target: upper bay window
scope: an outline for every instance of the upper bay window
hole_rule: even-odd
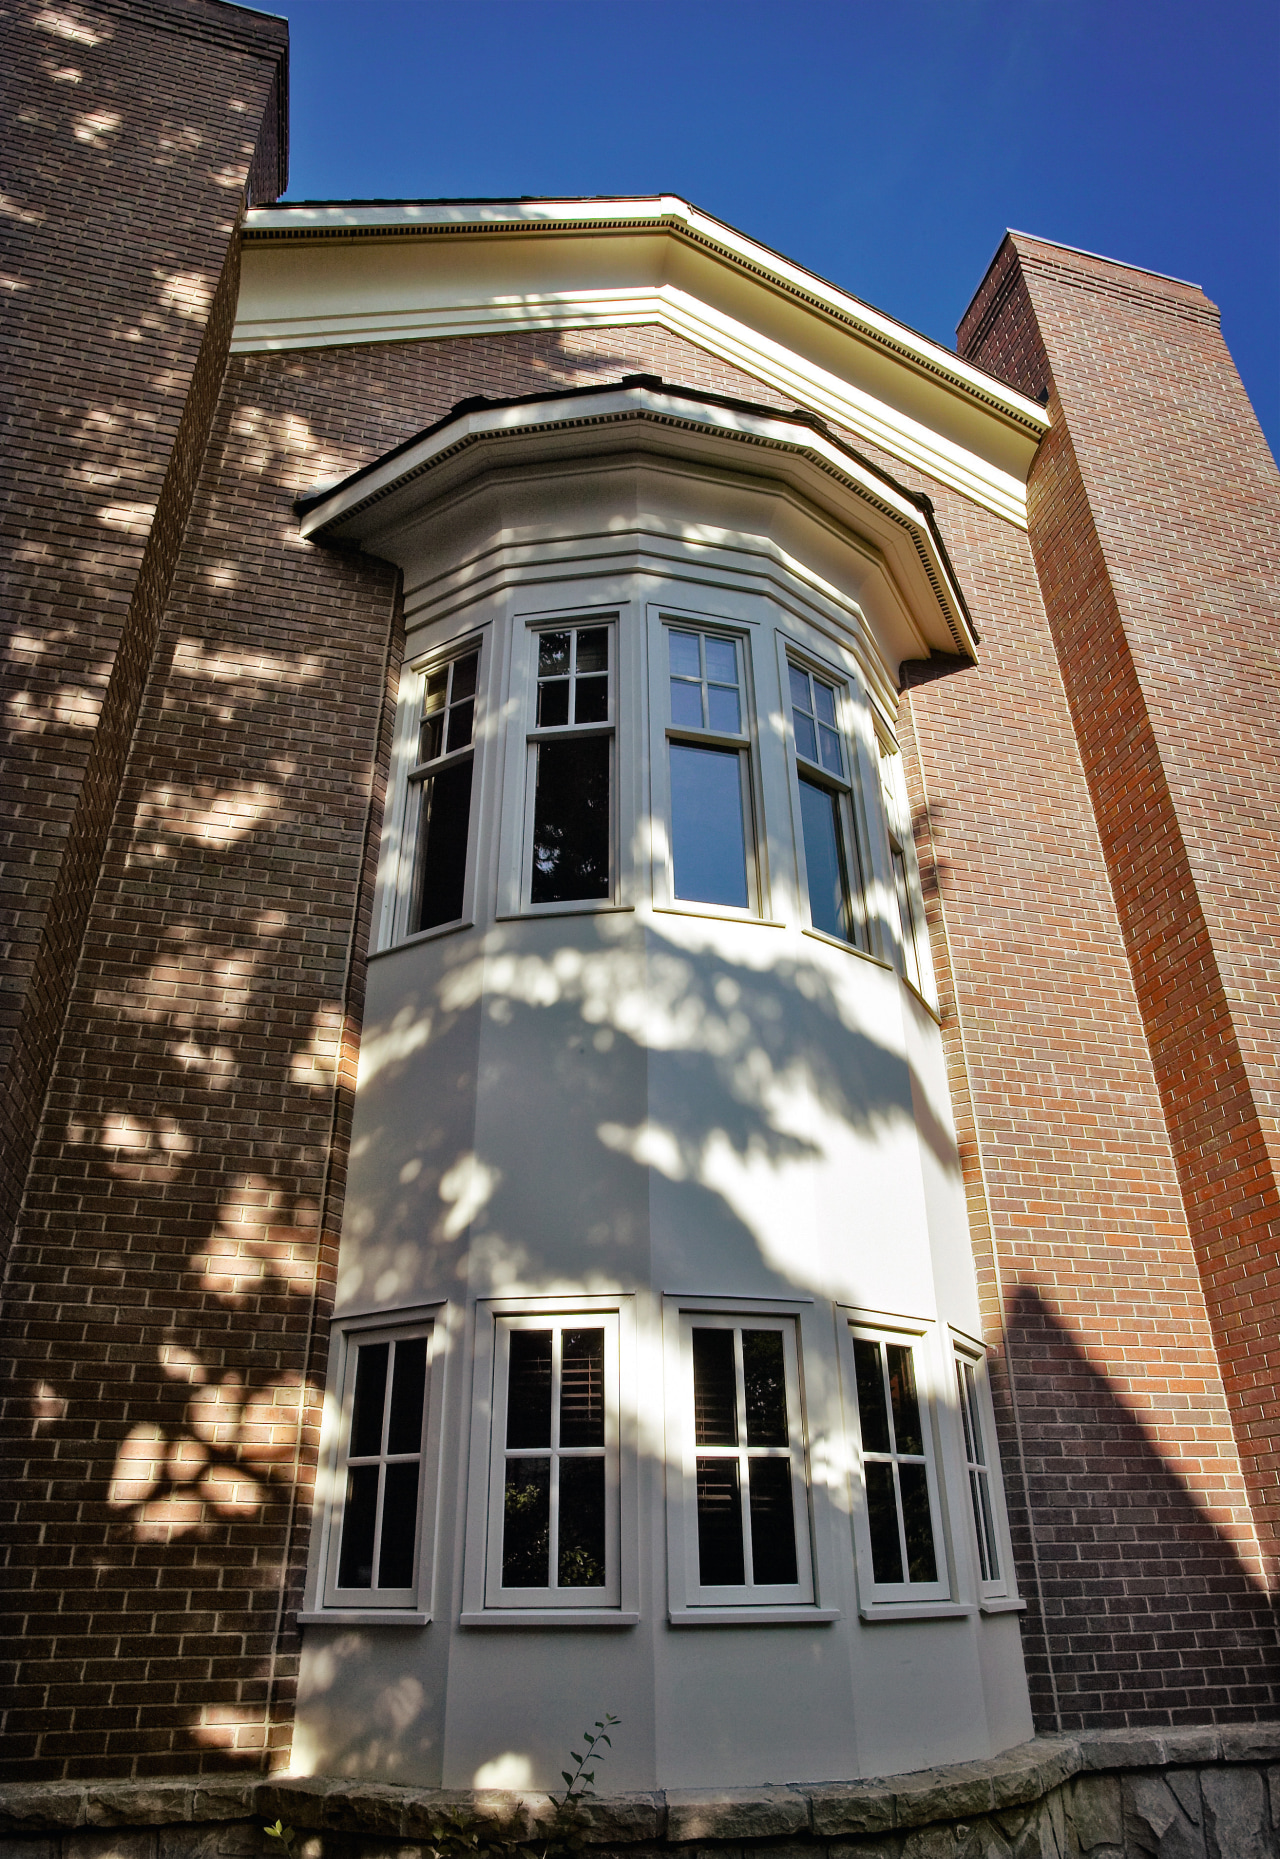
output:
[[[743,641],[734,636],[671,624],[667,625],[668,756],[673,897],[680,903],[702,903],[744,910],[758,910],[749,723]]]
[[[534,714],[528,738],[528,901],[536,905],[609,900],[614,890],[612,625],[593,621],[585,624],[560,624],[535,633],[536,659]]]
[[[861,876],[850,770],[850,750],[840,717],[846,701],[844,690],[809,667],[788,656],[786,667],[799,800],[801,855],[811,927],[845,942],[865,945]]]

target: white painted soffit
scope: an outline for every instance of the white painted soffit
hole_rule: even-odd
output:
[[[875,547],[929,649],[974,658],[977,636],[927,498],[910,493],[838,440],[814,418],[775,416],[764,409],[668,387],[648,377],[634,377],[627,383],[511,402],[462,402],[454,413],[340,483],[299,501],[299,531],[308,540],[363,545],[396,559],[393,535],[480,472],[635,450],[658,453],[781,481]]]
[[[1039,405],[949,351],[673,196],[616,200],[316,204],[254,209],[246,216],[240,299],[231,348],[241,353],[543,330],[658,324],[1005,517],[1026,526],[1026,474],[1049,419]]]

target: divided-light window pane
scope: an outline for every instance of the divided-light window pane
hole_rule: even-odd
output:
[[[849,841],[851,801],[846,778],[845,753],[839,732],[836,688],[796,663],[788,661],[788,678],[797,767],[805,871],[812,927],[843,941],[856,940],[852,883],[856,881],[856,849]]]
[[[339,1529],[337,1588],[387,1593],[411,1589],[415,1579],[427,1376],[427,1340],[426,1336],[355,1343],[351,1415],[346,1454],[345,1498]]]
[[[973,1362],[957,1356],[956,1365],[959,1400],[963,1426],[967,1470],[979,1557],[981,1579],[985,1582],[998,1582],[1001,1576],[991,1491],[976,1371]]]
[[[741,753],[672,742],[670,748],[672,839],[675,896],[680,900],[746,908],[749,902]]]
[[[795,1417],[788,1412],[786,1352],[781,1328],[692,1324],[694,1474],[699,1586],[709,1590],[769,1590],[800,1588],[794,1482],[799,1442]]]
[[[609,1465],[606,1331],[604,1325],[578,1319],[533,1327],[513,1324],[506,1331],[506,1402],[502,1486],[500,1584],[502,1591],[530,1591],[536,1605],[539,1591],[586,1590],[585,1600],[599,1599],[608,1582]]]
[[[910,1345],[855,1336],[853,1350],[873,1574],[876,1584],[933,1584],[939,1579],[922,1410],[916,1383],[914,1351]]]
[[[463,913],[473,766],[473,745],[479,654],[478,648],[428,672],[419,731],[418,765],[412,778],[419,789],[416,848],[408,920],[409,934],[458,920]]]

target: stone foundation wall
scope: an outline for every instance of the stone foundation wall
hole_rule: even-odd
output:
[[[549,1846],[561,1853],[581,1846],[610,1859],[1280,1859],[1280,1722],[1223,1728],[1042,1736],[994,1759],[860,1782],[589,1797],[567,1827],[545,1796],[425,1790],[337,1778],[192,1778],[150,1782],[18,1784],[0,1788],[0,1859],[268,1859],[282,1850],[263,1830],[278,1819],[294,1830],[297,1859],[460,1859],[469,1850],[479,1859],[542,1859]]]

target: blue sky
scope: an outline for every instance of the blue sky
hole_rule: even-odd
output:
[[[1280,7],[1274,0],[885,0],[292,0],[275,0],[291,23],[291,199],[676,193],[946,345],[1007,225],[1195,281],[1222,307],[1224,332],[1274,452],[1280,450]]]

